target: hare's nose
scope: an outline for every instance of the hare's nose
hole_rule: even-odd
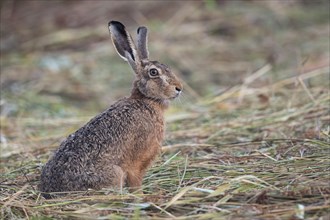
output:
[[[176,89],[177,93],[180,93],[182,90],[182,88],[176,87],[175,86],[175,91]]]

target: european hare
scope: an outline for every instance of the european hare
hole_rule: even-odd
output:
[[[123,98],[113,104],[107,110],[93,118],[85,125],[69,136],[61,144],[52,157],[43,168],[39,187],[40,191],[45,192],[44,196],[50,198],[49,192],[80,191],[90,189],[99,189],[108,187],[120,189],[126,184],[133,192],[141,187],[143,177],[147,169],[160,151],[164,135],[164,118],[163,114],[168,105],[169,101],[179,96],[182,90],[182,85],[177,77],[171,71],[169,67],[156,61],[149,61],[149,53],[147,49],[147,27],[141,27],[137,28],[137,48],[123,24],[117,21],[110,21],[109,26],[110,34],[114,45],[119,56],[129,63],[136,75],[131,94],[128,98]]]

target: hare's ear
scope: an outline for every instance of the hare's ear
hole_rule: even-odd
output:
[[[139,58],[134,44],[132,39],[130,35],[126,30],[124,25],[121,23],[117,21],[110,21],[108,25],[112,41],[119,56],[129,63],[135,72],[137,73],[138,66],[140,62],[139,63]]]
[[[149,53],[147,45],[147,28],[142,26],[137,29],[137,48],[139,56],[141,60],[145,59],[149,59]]]

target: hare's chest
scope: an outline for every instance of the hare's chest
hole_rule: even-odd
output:
[[[144,125],[141,125],[144,127],[140,130],[143,130],[143,136],[143,142],[148,146],[158,146],[160,147],[164,138],[165,134],[165,126],[164,121],[162,117],[157,117],[150,120],[146,120]]]
[[[164,131],[165,127],[163,118],[159,117],[155,117],[153,118],[145,119],[143,123],[139,126],[137,133],[135,135],[136,140],[135,144],[136,143],[135,147],[139,150],[139,153],[144,154],[148,154],[148,152],[151,154],[158,154],[162,145],[163,140],[165,135]]]

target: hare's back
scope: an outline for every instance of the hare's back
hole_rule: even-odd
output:
[[[88,154],[99,153],[103,151],[111,151],[111,149],[131,145],[131,143],[142,137],[152,136],[156,132],[155,136],[159,136],[158,133],[163,133],[163,119],[157,111],[156,109],[141,100],[137,100],[125,98],[117,102],[105,111],[92,119],[84,126],[68,137],[60,146],[69,150],[86,152]],[[116,153],[119,153],[118,148]]]

